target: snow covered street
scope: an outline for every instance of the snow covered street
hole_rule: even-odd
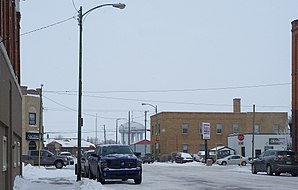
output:
[[[203,189],[213,190],[222,189],[232,190],[237,189],[248,190],[252,189],[256,190],[279,190],[296,189],[298,185],[298,178],[286,174],[279,176],[269,176],[264,173],[258,173],[257,175],[251,174],[249,165],[244,167],[234,166],[217,166],[219,165],[205,166],[204,164],[196,162],[184,164],[168,163],[156,163],[152,164],[143,164],[143,182],[139,185],[135,185],[132,179],[124,182],[113,180],[104,185],[102,185],[98,182],[83,177],[81,182],[76,182],[76,177],[74,174],[74,166],[68,166],[60,170],[53,167],[47,167],[49,168],[28,165],[23,168],[23,177],[17,177],[14,186],[14,190],[92,190],[96,189],[111,190],[121,189],[142,190],[150,190],[155,189],[160,190],[177,189],[188,189],[192,190]]]

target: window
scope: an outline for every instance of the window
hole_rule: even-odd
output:
[[[233,134],[238,134],[239,132],[239,124],[233,124]]]
[[[188,124],[182,124],[182,132],[183,134],[187,134],[188,132]]]
[[[188,144],[183,144],[183,148],[182,146],[183,150],[183,152],[189,153],[188,152]]]
[[[256,124],[254,128],[254,133],[260,133],[260,125]]]
[[[216,133],[218,134],[222,134],[222,124],[216,124]]]
[[[203,126],[199,125],[199,134],[202,135],[202,127]]]
[[[36,113],[29,113],[29,125],[36,125]]]
[[[272,146],[264,146],[264,151],[274,149],[274,147]]]
[[[279,124],[274,124],[273,128],[274,132],[274,133],[279,134],[280,132],[280,128]]]
[[[29,150],[37,150],[37,146],[35,142],[36,141],[30,141],[29,144]]]
[[[199,149],[200,147],[200,151],[201,151],[205,150],[205,144],[200,144],[200,145]]]
[[[156,124],[158,125],[155,125],[155,135],[160,135],[160,124]]]
[[[5,136],[3,136],[3,144],[2,142],[3,146],[2,144],[3,148],[3,167],[2,171],[6,171],[7,169],[7,137]]]

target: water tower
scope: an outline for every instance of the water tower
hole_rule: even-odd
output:
[[[145,126],[137,122],[130,122],[130,126],[128,122],[123,124],[119,126],[119,132],[121,136],[120,142],[121,140],[121,144],[128,144],[129,134],[130,136],[130,144],[133,144],[142,140],[144,140],[144,137],[143,137],[145,133]]]

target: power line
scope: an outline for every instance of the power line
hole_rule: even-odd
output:
[[[238,86],[220,87],[200,88],[180,89],[172,89],[158,90],[154,89],[148,90],[124,90],[104,91],[82,91],[85,93],[109,93],[156,93],[175,92],[184,92],[203,91],[207,91],[226,90],[240,89],[253,88],[261,88],[265,87],[282,86],[289,85],[292,83],[274,83],[272,84],[268,84],[254,85]],[[44,92],[51,93],[58,93],[56,94],[62,93],[60,94],[67,93],[77,93],[77,91],[73,91],[67,90],[58,91],[52,90],[54,91],[46,91]]]
[[[120,100],[127,101],[147,102],[157,103],[174,104],[181,105],[185,105],[204,106],[209,106],[226,107],[230,107],[233,105],[227,104],[223,104],[205,103],[185,102],[167,101],[152,100],[144,99],[123,98],[121,97],[108,97],[104,96],[88,95],[82,95],[85,97],[97,98],[104,99]],[[271,108],[289,108],[289,106],[273,105],[258,105],[258,107]],[[241,105],[244,107],[251,107],[251,105]],[[65,95],[74,95],[76,94],[71,94],[65,93]],[[95,116],[93,115],[92,115],[93,117]],[[86,115],[88,115],[87,113]]]
[[[20,34],[20,36],[27,35],[35,32],[49,28],[59,24],[61,24],[69,20],[74,19],[75,19],[76,16],[72,16],[72,17],[65,19],[49,25],[39,28],[38,28],[34,30],[30,31]]]
[[[78,13],[79,11],[76,7],[75,2],[74,4],[74,0],[72,0],[72,3],[74,8]]]

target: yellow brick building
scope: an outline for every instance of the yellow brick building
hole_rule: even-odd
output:
[[[196,153],[200,150],[205,150],[205,140],[202,139],[201,130],[201,126],[202,122],[208,122],[211,126],[211,138],[208,142],[208,148],[212,148],[216,146],[223,145],[227,146],[227,138],[229,134],[248,133],[253,133],[253,112],[241,112],[240,99],[234,99],[233,104],[233,112],[162,112],[155,115],[151,116],[151,147],[152,153],[158,161],[168,161],[172,152],[182,151],[192,153]],[[279,133],[288,127],[288,117],[287,112],[255,112],[255,133]]]

